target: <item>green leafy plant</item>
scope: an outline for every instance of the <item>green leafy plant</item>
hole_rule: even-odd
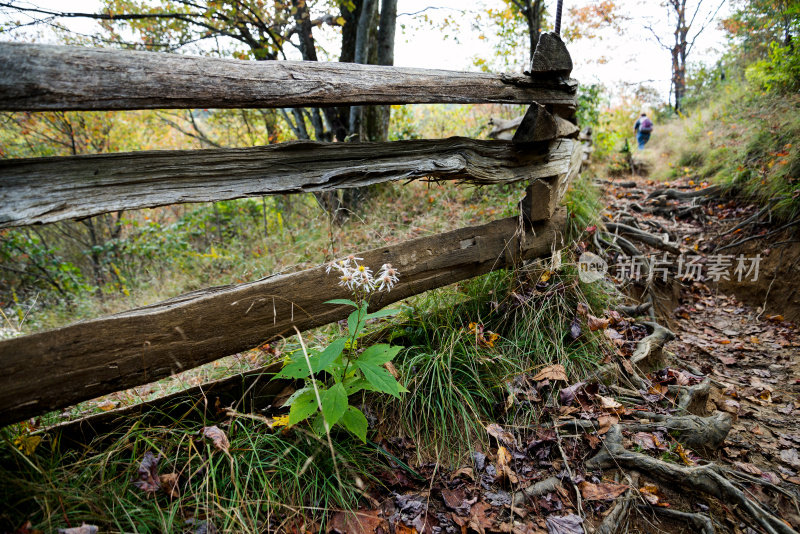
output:
[[[346,287],[352,291],[354,299],[335,299],[325,303],[330,304],[352,306],[354,310],[347,319],[347,335],[334,340],[321,351],[300,351],[287,361],[275,378],[305,379],[305,385],[290,397],[284,405],[290,407],[288,425],[295,425],[315,415],[311,427],[319,434],[325,433],[338,423],[361,439],[366,442],[367,420],[362,411],[350,403],[350,397],[362,391],[369,391],[388,394],[398,398],[407,391],[384,366],[396,356],[402,347],[385,344],[377,344],[360,351],[358,341],[365,333],[367,321],[396,314],[400,310],[386,309],[368,313],[368,295],[375,291],[390,291],[397,280],[397,271],[389,264],[384,264],[377,276],[373,276],[371,269],[358,263],[362,258],[351,257],[334,262],[328,265],[328,272],[337,272],[340,277],[339,285]]]

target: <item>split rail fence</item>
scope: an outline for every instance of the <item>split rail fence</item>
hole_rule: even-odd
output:
[[[542,34],[529,71],[515,76],[351,64],[281,61],[254,62],[142,52],[0,42],[0,111],[117,110],[176,108],[277,108],[315,106],[428,103],[513,103],[530,105],[512,141],[458,138],[370,143],[293,142],[248,148],[140,152],[0,161],[0,228],[47,223],[129,209],[267,195],[332,190],[407,179],[446,180],[485,185],[528,181],[527,196],[520,203],[525,222],[513,217],[370,250],[361,254],[367,264],[393,263],[402,273],[401,281],[390,293],[374,294],[369,306],[378,307],[527,259],[547,256],[561,243],[565,219],[557,208],[569,181],[580,169],[581,152],[574,123],[577,83],[569,77],[573,62],[557,34]],[[0,426],[121,390],[142,385],[290,334],[344,319],[350,310],[322,303],[349,295],[320,267],[246,283],[200,290],[145,307],[0,342]],[[246,384],[263,370],[222,380],[225,384]]]

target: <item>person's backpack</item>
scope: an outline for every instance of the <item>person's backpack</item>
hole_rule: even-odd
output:
[[[639,131],[642,133],[651,133],[653,129],[653,122],[647,117],[646,117],[640,122]]]

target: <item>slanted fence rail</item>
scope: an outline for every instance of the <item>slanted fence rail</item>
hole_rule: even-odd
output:
[[[0,42],[0,110],[12,111],[280,107],[422,103],[507,102],[531,105],[512,141],[488,141],[459,138],[372,143],[295,142],[240,149],[157,151],[0,161],[0,228],[53,222],[115,211],[181,203],[338,189],[399,180],[449,180],[485,185],[528,181],[527,196],[520,202],[525,223],[514,217],[421,238],[361,253],[368,264],[393,263],[402,273],[401,282],[389,293],[373,295],[370,308],[378,308],[399,300],[525,260],[547,255],[561,245],[565,218],[556,210],[567,185],[580,168],[580,152],[575,135],[576,82],[568,77],[572,63],[561,40],[553,34],[543,34],[528,75],[497,75],[336,63],[290,62],[253,62],[152,53]],[[346,317],[347,309],[322,303],[348,294],[321,267],[237,285],[205,289],[142,308],[0,342],[0,426],[110,393],[151,382],[294,332],[328,324]]]

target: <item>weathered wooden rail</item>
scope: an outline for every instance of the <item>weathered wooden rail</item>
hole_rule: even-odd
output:
[[[519,75],[504,75],[338,63],[283,61],[253,61],[185,56],[174,54],[0,42],[0,110],[111,110],[179,108],[261,108],[377,104],[448,103],[538,103],[574,106],[575,81],[542,73],[533,76]]]
[[[364,144],[299,142],[240,149],[146,152],[0,161],[0,228],[85,217],[111,211],[180,203],[347,188],[394,180],[452,180],[481,184],[531,182],[521,206],[526,222],[514,217],[383,247],[361,254],[370,266],[389,262],[401,269],[402,280],[390,293],[373,295],[372,309],[527,259],[545,256],[562,244],[563,215],[554,214],[571,178],[580,169],[580,151],[574,139],[575,81],[568,78],[572,63],[561,40],[551,34],[542,35],[529,74],[507,76],[360,65],[298,62],[251,62],[128,51],[0,43],[0,110],[90,110],[201,107],[283,107],[435,102],[512,102],[532,104],[511,141],[481,141],[460,138]],[[342,319],[349,311],[323,302],[348,295],[322,267],[243,284],[201,290],[127,312],[0,342],[0,426],[123,389],[144,384],[256,346],[263,342]]]
[[[357,187],[390,181],[422,178],[456,180],[481,185],[511,183],[523,180],[544,179],[567,173],[575,142],[566,138],[536,150],[522,149],[508,141],[485,141],[462,138],[440,140],[419,140],[384,143],[322,143],[303,141],[248,148],[175,151],[146,151],[130,153],[0,160],[0,227],[27,225],[90,216],[117,210],[136,209],[177,203],[200,202],[255,196],[321,191]]]

